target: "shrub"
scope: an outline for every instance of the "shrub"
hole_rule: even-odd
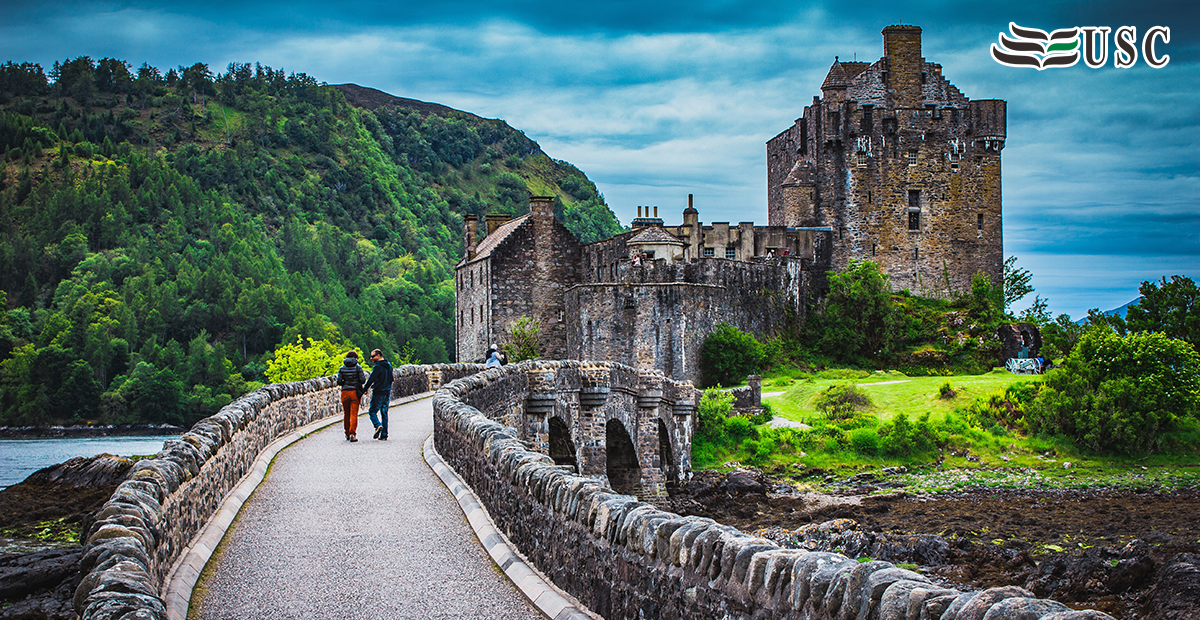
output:
[[[510,323],[507,335],[509,342],[501,346],[510,362],[516,362],[540,358],[540,334],[541,326],[540,319],[523,316]]]
[[[829,291],[822,304],[809,314],[805,329],[816,339],[820,350],[841,361],[847,361],[876,358],[891,345],[890,335],[899,318],[891,299],[891,290],[887,277],[873,261],[851,261],[842,272],[829,272]]]
[[[956,397],[957,393],[951,386],[949,382],[945,382],[939,389],[939,397],[942,399],[952,399]]]
[[[1023,429],[1025,425],[1025,412],[1037,393],[1038,385],[1022,382],[1010,385],[1003,392],[997,391],[976,399],[964,407],[957,409],[971,425],[986,429],[999,425],[1007,429]]]
[[[853,451],[861,455],[868,456],[875,456],[879,454],[880,450],[880,438],[874,429],[866,428],[860,428],[850,431],[847,435],[848,443]]]
[[[721,439],[725,434],[727,418],[733,407],[734,398],[732,394],[719,390],[710,388],[705,391],[697,409],[697,423],[696,438],[701,441],[715,441]]]
[[[1162,334],[1143,332],[1119,336],[1107,329],[1097,328],[1086,331],[1061,368],[1046,373],[1041,390],[1030,406],[1027,416],[1031,430],[1048,435],[1062,434],[1093,450],[1102,453],[1137,454],[1160,451],[1164,434],[1178,429],[1180,418],[1194,418],[1200,410],[1200,356],[1187,342],[1170,338]]]
[[[824,410],[827,414],[834,409],[842,410],[848,408],[852,411],[867,407],[872,404],[868,395],[853,384],[847,383],[840,383],[832,385],[815,396],[815,403],[818,408]]]
[[[706,386],[733,385],[740,382],[748,375],[757,371],[763,359],[763,347],[751,334],[746,333],[727,323],[722,323],[706,337],[700,352],[700,362],[702,378]]]

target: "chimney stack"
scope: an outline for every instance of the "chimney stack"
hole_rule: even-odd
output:
[[[554,196],[531,196],[530,201],[530,212],[534,218],[554,218]]]
[[[471,260],[475,257],[477,245],[477,218],[469,215],[465,222],[466,250],[467,260]]]
[[[892,91],[895,103],[902,108],[922,108],[921,88],[922,84],[923,60],[921,46],[921,28],[913,25],[892,25],[883,29],[884,45],[884,53],[888,62],[888,88]]]
[[[653,216],[654,218],[658,218],[657,210],[657,206],[655,205],[653,208]]]

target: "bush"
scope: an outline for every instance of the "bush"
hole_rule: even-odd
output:
[[[833,385],[816,395],[815,400],[816,406],[828,414],[836,409],[840,411],[847,409],[854,411],[862,409],[872,404],[868,395],[853,384],[847,383],[841,383]]]
[[[1103,327],[1086,331],[1061,368],[1046,373],[1040,390],[1028,409],[1027,418],[1031,430],[1048,435],[1060,434],[1073,439],[1081,445],[1101,453],[1126,454],[1152,453],[1163,449],[1163,435],[1180,428],[1180,418],[1194,418],[1200,410],[1200,357],[1189,343],[1157,333],[1134,333],[1122,337]]]
[[[1023,382],[1010,385],[1003,392],[997,391],[976,399],[958,410],[972,425],[980,428],[987,429],[997,425],[1010,430],[1025,428],[1025,411],[1036,396],[1038,387],[1033,384]]]
[[[930,417],[928,412],[919,418],[915,424],[910,422],[906,414],[898,414],[891,420],[881,425],[877,431],[881,441],[881,449],[884,454],[891,456],[906,457],[931,452],[940,444],[944,443],[948,433],[938,433],[930,423]]]
[[[949,382],[945,382],[939,389],[939,397],[942,399],[951,399],[955,398],[957,394],[951,386]]]
[[[697,408],[697,421],[696,440],[714,442],[720,439],[725,435],[726,420],[732,410],[734,399],[733,395],[717,389],[706,389]]]
[[[874,429],[866,428],[859,428],[849,432],[847,435],[848,442],[852,450],[860,455],[869,456],[877,456],[880,451],[880,438]]]
[[[763,347],[751,334],[746,333],[727,323],[722,323],[706,337],[701,349],[700,355],[701,375],[706,386],[733,385],[741,382],[747,375],[755,373],[759,368],[763,358]]]
[[[821,305],[809,314],[805,329],[818,342],[819,350],[841,361],[851,361],[877,358],[890,347],[893,328],[899,319],[891,299],[891,289],[886,276],[873,261],[851,261],[841,273],[829,272],[829,292]]]

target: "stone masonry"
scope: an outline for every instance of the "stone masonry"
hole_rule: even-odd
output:
[[[852,620],[1008,620],[1040,618],[1044,620],[1113,620],[1106,613],[1072,610],[1059,602],[1037,599],[1020,587],[991,588],[980,592],[964,592],[931,582],[926,576],[883,561],[861,561],[836,553],[787,548],[702,517],[676,515],[617,491],[600,476],[583,474],[557,462],[502,421],[512,406],[553,388],[568,404],[575,398],[576,380],[598,369],[609,371],[612,392],[631,387],[635,371],[608,364],[566,361],[530,363],[489,370],[451,383],[434,396],[435,446],[442,457],[475,492],[497,526],[534,566],[591,610],[608,619]],[[654,382],[638,376],[638,405],[670,401],[667,380],[659,397]]]
[[[477,244],[477,221],[466,222],[466,255],[456,268],[458,359],[477,359],[491,342],[502,341],[511,323],[522,316],[537,317],[542,323],[542,358],[601,359],[662,372],[675,380],[700,380],[699,355],[705,336],[723,321],[762,337],[776,335],[792,321],[801,321],[808,307],[824,289],[832,242],[828,228],[763,227],[744,222],[734,226],[720,222],[702,225],[690,200],[680,226],[668,226],[648,213],[634,221],[634,230],[583,247],[552,215],[549,199],[534,198],[529,215],[506,222],[488,219],[489,233]]]
[[[569,328],[564,312],[563,292],[578,279],[579,241],[553,216],[553,198],[532,197],[528,214],[507,222],[489,221],[489,234],[477,245],[476,221],[466,222],[467,253],[455,269],[456,299],[456,359],[482,361],[488,346],[501,341],[514,321],[527,316],[540,321],[544,357],[561,358],[566,355],[566,333]]]
[[[969,100],[942,75],[942,67],[921,57],[921,28],[909,24],[884,28],[884,56],[874,63],[835,61],[812,104],[792,126],[767,142],[769,224],[776,226],[830,227],[833,232],[832,267],[841,270],[851,260],[874,260],[890,277],[893,287],[931,296],[969,289],[974,273],[984,273],[996,284],[1002,276],[1001,152],[1006,138],[1006,103],[1001,100]]]
[[[102,509],[88,532],[80,565],[83,577],[74,597],[74,607],[82,620],[166,620],[166,611],[161,592],[170,568],[268,444],[293,430],[340,410],[335,377],[323,377],[298,382],[269,385],[237,399],[214,415],[199,421],[177,441],[168,442],[156,457],[139,461]],[[393,395],[400,396],[426,392],[442,384],[481,370],[483,366],[464,364],[401,367],[394,369]]]

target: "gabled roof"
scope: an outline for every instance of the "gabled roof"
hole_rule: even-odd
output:
[[[834,88],[846,88],[849,84],[849,79],[840,62],[835,57],[835,61],[832,65],[821,87],[822,90]]]
[[[802,160],[796,162],[792,168],[788,176],[782,184],[786,186],[791,185],[795,186],[802,185],[815,185],[815,176],[810,162]]]
[[[841,62],[842,67],[846,74],[848,79],[852,81],[853,80],[870,66],[870,63],[864,62],[850,61],[852,62]]]
[[[489,257],[494,250],[512,233],[528,220],[530,213],[524,215],[509,221],[500,226],[483,240],[476,249],[476,253],[475,257],[463,262],[470,262]]]
[[[656,226],[651,226],[645,228],[626,241],[626,245],[648,245],[652,244],[659,245],[665,244],[676,245],[686,245],[686,243],[667,232],[662,227]]]

